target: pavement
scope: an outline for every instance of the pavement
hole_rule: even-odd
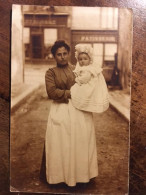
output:
[[[37,90],[38,90],[41,85],[42,84],[37,83],[33,85],[31,83],[30,85],[25,83],[23,83],[18,86],[20,87],[13,86],[11,92],[11,112],[14,112],[17,108],[18,107],[24,102],[25,102],[27,98],[29,98],[31,94]]]
[[[122,116],[128,121],[130,121],[130,94],[127,94],[125,91],[121,90],[114,90],[110,91],[109,89],[109,96],[110,106],[114,109]]]
[[[20,106],[24,101],[25,103],[26,99],[30,97],[33,92],[34,92],[42,86],[40,85],[45,85],[45,73],[48,68],[48,66],[46,65],[33,65],[27,64],[29,65],[25,65],[24,70],[24,82],[22,83],[16,84],[12,86],[11,87],[11,112],[14,112],[18,106]]]
[[[40,70],[40,66],[37,65],[32,67],[31,65],[27,65],[25,69],[25,79],[24,83],[18,85],[20,86],[12,86],[11,93],[11,112],[12,112],[22,103],[36,90],[40,87],[45,84],[45,79],[44,81],[45,75],[45,73],[48,68],[48,66],[44,65],[41,66],[41,68]],[[116,111],[123,117],[128,121],[130,121],[130,94],[129,94],[123,90],[118,90],[113,88],[112,91],[110,88],[109,91],[109,96],[110,106]]]
[[[110,107],[106,112],[99,114],[95,113],[93,118],[94,120],[97,149],[99,176],[95,178],[88,183],[79,183],[74,187],[69,187],[63,183],[54,185],[50,185],[46,182],[45,177],[40,177],[40,171],[43,153],[46,130],[47,126],[48,114],[50,109],[51,103],[47,98],[45,88],[44,86],[31,95],[29,99],[17,109],[15,113],[11,115],[11,160],[10,158],[11,165],[11,169],[10,171],[11,175],[10,188],[11,192],[23,192],[28,193],[61,194],[98,194],[122,195],[127,194],[128,188],[128,164],[129,130],[129,126],[127,122]]]

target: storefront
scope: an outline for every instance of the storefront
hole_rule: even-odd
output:
[[[75,45],[79,43],[82,44],[91,44],[94,50],[94,60],[97,65],[103,68],[103,73],[106,79],[107,83],[110,83],[115,67],[117,67],[115,55],[117,59],[118,51],[118,36],[119,32],[118,27],[118,8],[100,8],[76,7],[59,7],[55,6],[41,7],[36,8],[29,5],[29,9],[23,13],[24,15],[24,23],[23,38],[25,53],[25,62],[33,64],[53,64],[54,60],[51,51],[51,47],[55,41],[61,39],[66,41],[71,47],[71,58],[70,60],[72,64],[76,64],[75,53]],[[98,21],[95,24],[95,18]],[[89,15],[86,14],[88,11]]]
[[[75,51],[75,45],[79,43],[84,44],[91,44],[94,50],[94,62],[99,66],[103,68],[103,73],[105,77],[107,82],[110,82],[111,80],[112,75],[114,67],[115,67],[115,54],[117,54],[118,36],[118,31],[109,30],[107,31],[101,31],[95,30],[97,31],[83,30],[75,30],[71,32],[73,33],[72,34],[71,38],[72,42],[72,53],[76,52]],[[73,64],[76,64],[76,60],[73,54],[71,59]]]
[[[67,27],[68,13],[56,13],[52,14],[38,13],[33,13],[29,12],[24,14],[24,38],[25,60],[27,62],[33,62],[37,63],[43,62],[52,63],[53,61],[53,57],[50,51],[51,49],[52,44],[58,39],[62,39],[69,43],[70,45],[70,28]]]

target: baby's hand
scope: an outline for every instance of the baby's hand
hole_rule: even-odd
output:
[[[77,84],[81,86],[81,82],[79,80],[77,76],[75,79],[75,80]]]
[[[82,72],[82,74],[78,77],[80,78],[78,78],[80,83],[82,84],[86,84],[90,81],[92,76],[90,72],[89,71],[86,71]]]

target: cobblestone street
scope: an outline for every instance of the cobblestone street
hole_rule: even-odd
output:
[[[123,195],[128,193],[128,157],[129,135],[129,126],[127,122],[119,115],[115,111],[110,108],[105,113],[101,114],[94,114],[95,125],[97,142],[98,158],[99,170],[99,175],[96,179],[92,180],[87,184],[79,184],[75,187],[68,187],[64,184],[52,185],[45,183],[39,179],[39,174],[41,162],[43,151],[45,134],[50,105],[51,101],[48,100],[44,86],[43,86],[36,91],[35,91],[31,97],[27,99],[25,103],[20,106],[15,112],[11,113],[11,147],[10,151],[11,163],[11,191],[35,192],[72,193],[86,193],[119,195]]]

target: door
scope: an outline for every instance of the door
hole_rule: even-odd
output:
[[[32,58],[39,59],[43,58],[42,57],[42,35],[32,35],[31,40],[32,38]]]

